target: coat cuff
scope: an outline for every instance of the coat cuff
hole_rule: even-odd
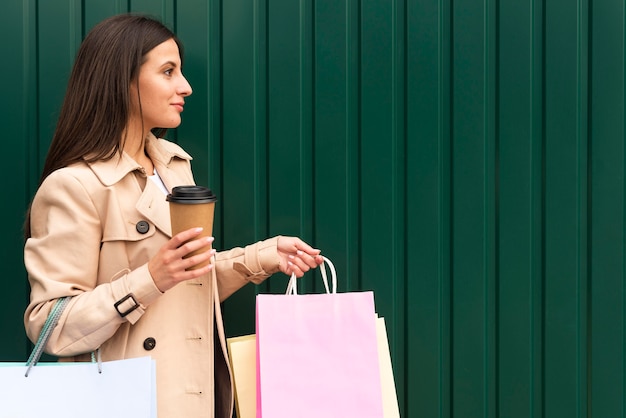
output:
[[[244,255],[243,262],[233,262],[233,269],[242,274],[249,281],[258,285],[267,278],[280,270],[281,259],[278,254],[277,245],[280,235],[272,238],[249,245],[244,248]]]
[[[149,272],[147,264],[146,264],[131,272],[127,270],[121,272],[118,279],[114,279],[111,283],[111,287],[114,300],[114,307],[119,315],[132,324],[136,323],[143,314],[147,306],[159,297],[162,293],[156,286]]]

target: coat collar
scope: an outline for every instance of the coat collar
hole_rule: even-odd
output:
[[[186,177],[181,177],[181,173],[169,165],[181,167],[171,163],[176,160],[180,161],[184,160],[189,161],[193,158],[178,145],[163,139],[158,139],[151,134],[146,140],[146,151],[152,160],[155,168],[168,189],[185,182]],[[135,205],[135,209],[144,217],[167,235],[171,237],[171,227],[169,215],[169,206],[163,193],[151,180],[147,179],[145,187]],[[88,164],[95,175],[105,187],[112,187],[126,177],[136,171],[140,171],[145,173],[143,168],[124,151],[121,156],[116,155],[113,159],[105,161],[100,160]]]
[[[114,156],[112,159],[104,161],[100,160],[88,164],[104,186],[111,186],[118,182],[127,175],[136,170],[142,171],[144,169],[125,152],[120,156]],[[193,158],[177,145],[168,141],[161,139],[157,139],[151,132],[146,139],[146,151],[159,171],[158,167],[168,167],[174,158],[178,158],[189,161]]]

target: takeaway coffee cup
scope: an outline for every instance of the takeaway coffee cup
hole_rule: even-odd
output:
[[[214,209],[217,199],[214,193],[206,187],[193,185],[179,186],[173,188],[171,193],[167,195],[166,200],[169,202],[172,233],[173,236],[182,231],[202,226],[203,230],[199,237],[212,236],[212,231],[214,216]],[[208,250],[204,248],[188,254],[186,258]],[[191,267],[189,269],[196,269],[205,266],[208,262]]]

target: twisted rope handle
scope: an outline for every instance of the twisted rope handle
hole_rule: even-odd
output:
[[[331,272],[332,288],[332,294],[337,292],[337,282],[336,271],[334,266],[332,262],[326,257],[322,256],[324,262],[320,266],[320,271],[326,292],[327,293],[331,293],[329,289],[326,267],[327,264]],[[288,283],[287,289],[285,294],[290,295],[297,295],[297,279],[293,272]]]
[[[36,365],[40,358],[43,352],[48,340],[57,324],[62,313],[70,299],[70,297],[61,297],[56,302],[46,320],[33,350],[29,358],[26,363],[28,367],[25,373],[26,378],[29,374],[32,367]]]
[[[27,378],[31,370],[38,362],[50,337],[60,318],[71,297],[67,296],[68,297],[62,297],[57,300],[46,320],[33,350],[29,358],[26,363],[27,369],[24,376]],[[102,374],[102,361],[99,347],[96,351],[91,353],[91,359],[93,363],[97,362],[98,366],[98,372]]]

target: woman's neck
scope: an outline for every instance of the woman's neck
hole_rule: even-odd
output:
[[[145,145],[146,141],[145,137],[138,135],[131,135],[129,134],[126,138],[124,145],[124,151],[137,163],[144,168],[146,175],[154,175],[154,166],[150,158],[147,154],[145,150]]]

